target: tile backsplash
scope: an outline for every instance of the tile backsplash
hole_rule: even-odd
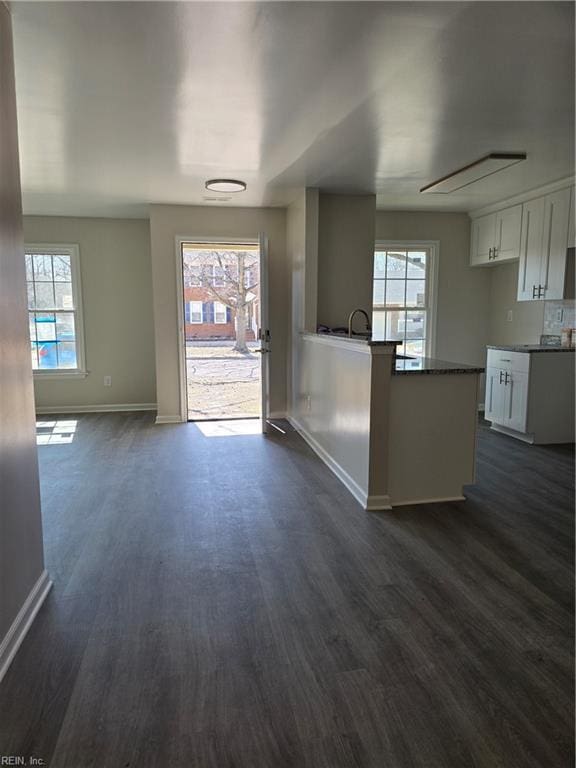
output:
[[[563,328],[576,328],[576,302],[573,300],[565,300],[563,301],[551,301],[545,303],[544,313],[543,332],[544,335],[560,335]]]

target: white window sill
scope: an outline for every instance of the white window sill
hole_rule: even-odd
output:
[[[37,370],[33,370],[33,378],[39,380],[50,379],[73,379],[86,378],[88,374],[88,371],[72,370],[68,371],[62,370],[49,370],[43,371]]]

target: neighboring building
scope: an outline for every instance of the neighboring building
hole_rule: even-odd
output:
[[[204,255],[201,266],[194,263],[193,252],[186,252],[188,267],[184,274],[184,307],[186,340],[204,339],[209,340],[236,340],[236,313],[233,308],[218,300],[210,289],[212,285],[224,298],[230,285],[227,281],[227,272],[233,279],[236,275],[234,257],[225,258],[225,271],[220,268],[215,258],[207,262]],[[245,284],[254,286],[248,294],[255,297],[247,306],[246,341],[253,341],[257,338],[259,314],[259,300],[258,269],[258,263],[251,264],[247,267]]]

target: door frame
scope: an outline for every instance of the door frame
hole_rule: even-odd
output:
[[[187,384],[186,350],[185,335],[185,324],[183,294],[184,290],[182,262],[182,243],[218,243],[236,245],[244,243],[250,245],[261,245],[261,236],[251,237],[242,236],[234,237],[203,236],[197,235],[177,235],[175,240],[177,307],[177,331],[179,374],[178,378],[179,382],[180,422],[188,423]],[[262,253],[259,258],[262,259]]]

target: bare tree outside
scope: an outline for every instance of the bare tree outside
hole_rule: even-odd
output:
[[[246,342],[247,320],[247,309],[257,297],[254,292],[259,284],[259,256],[257,251],[225,250],[191,250],[186,252],[186,257],[183,262],[184,268],[184,279],[186,286],[199,285],[213,298],[233,311],[235,319],[235,340],[234,351],[248,355],[249,349]]]

